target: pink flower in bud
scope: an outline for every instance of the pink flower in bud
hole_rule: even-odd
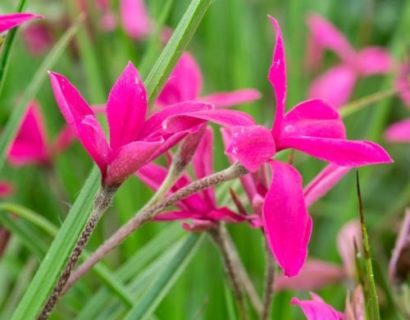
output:
[[[50,142],[46,134],[43,118],[40,108],[36,101],[34,101],[29,104],[28,110],[23,120],[15,139],[12,144],[8,156],[9,161],[12,165],[17,166],[25,165],[35,163],[35,164],[46,165],[50,164],[55,156],[66,148],[67,148],[73,139],[72,131],[67,126],[60,132],[55,140]]]
[[[359,78],[377,74],[385,74],[392,70],[393,61],[390,55],[384,48],[378,47],[367,47],[359,51],[354,49],[336,27],[319,15],[311,14],[308,18],[307,22],[311,35],[308,44],[308,65],[317,66],[321,61],[324,49],[328,49],[336,53],[341,60],[341,63],[330,69],[314,81],[309,90],[309,97],[322,99],[337,109],[343,105],[348,101]]]
[[[408,275],[410,268],[410,210],[407,208],[404,219],[401,225],[399,234],[397,238],[395,246],[393,250],[392,256],[389,263],[389,277],[391,281],[395,284],[399,285],[405,281]]]
[[[292,298],[291,303],[300,307],[305,316],[307,320],[344,320],[344,315],[322,300],[317,294],[311,293],[311,300],[301,300],[297,298]]]
[[[156,221],[168,221],[191,220],[191,224],[184,222],[183,227],[188,231],[193,231],[197,232],[207,230],[215,227],[217,223],[222,221],[230,223],[234,223],[247,222],[253,225],[258,223],[258,217],[254,215],[245,216],[234,212],[230,209],[226,207],[219,207],[216,203],[214,188],[209,188],[199,193],[191,195],[177,203],[178,210],[164,213],[155,218]],[[213,162],[212,158],[213,138],[213,134],[211,130],[207,129],[204,134],[193,157],[193,167],[196,178],[200,179],[213,173]],[[151,163],[141,168],[136,174],[141,179],[149,186],[155,190],[157,189],[165,178],[167,170],[161,166]],[[170,190],[173,192],[188,184],[191,180],[187,175],[183,175]]]
[[[202,73],[198,64],[195,60],[193,56],[188,53],[184,53],[172,73],[157,100],[157,104],[163,106],[179,102],[194,100],[199,100],[213,104],[218,108],[223,108],[251,102],[260,99],[260,93],[253,89],[243,89],[231,92],[221,92],[203,97],[200,96],[202,91],[203,78]]]
[[[110,131],[110,141],[108,142],[101,126],[98,122],[94,112],[73,85],[64,77],[56,73],[50,73],[51,83],[58,106],[71,129],[81,142],[89,154],[99,167],[102,175],[102,181],[104,185],[113,186],[121,184],[128,176],[178,143],[197,123],[184,124],[185,131],[177,128],[172,133],[164,129],[164,123],[167,118],[180,114],[187,115],[194,112],[203,112],[207,110],[212,114],[211,105],[198,102],[187,102],[168,107],[146,119],[148,105],[145,87],[135,67],[130,62],[112,88],[108,98],[106,110],[108,123]]]
[[[283,41],[279,25],[275,19],[270,17],[271,22],[276,31],[276,44],[269,76],[276,98],[276,113],[272,130],[259,126],[244,126],[230,128],[231,143],[227,149],[227,153],[244,165],[250,172],[256,172],[262,164],[269,162],[272,173],[272,179],[271,184],[265,196],[262,218],[268,242],[274,256],[286,275],[295,277],[301,269],[307,256],[307,248],[311,232],[312,222],[307,210],[302,185],[302,178],[294,167],[271,159],[277,151],[289,148],[299,150],[319,159],[330,162],[338,166],[355,167],[373,164],[392,163],[391,158],[383,148],[373,142],[346,140],[344,124],[336,110],[319,100],[309,100],[301,103],[285,114],[286,94],[286,67]],[[333,179],[337,180],[345,170],[341,170]],[[317,197],[324,191],[317,188]],[[326,184],[332,184],[332,174]]]
[[[32,20],[35,19],[41,18],[41,16],[35,14],[29,13],[12,13],[8,14],[0,15],[0,33],[2,33],[18,26],[24,23]]]

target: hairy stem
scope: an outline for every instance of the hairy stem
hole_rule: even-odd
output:
[[[185,198],[195,193],[203,190],[209,187],[220,184],[222,182],[234,179],[248,173],[246,168],[239,164],[234,164],[226,169],[196,181],[180,189],[174,193],[166,197],[161,201],[156,202],[152,206],[143,208],[131,219],[119,229],[96,250],[71,276],[67,283],[66,290],[81,277],[86,273],[99,261],[112,250],[122,243],[125,239],[143,224],[162,212],[168,207]]]
[[[50,313],[53,309],[62,293],[69,278],[80,256],[99,220],[110,204],[117,188],[111,188],[107,187],[100,190],[95,199],[93,211],[90,219],[81,234],[64,270],[46,303],[38,318],[40,320],[48,319]]]
[[[267,243],[265,244],[266,250],[266,256],[265,261],[266,266],[265,275],[265,286],[263,306],[263,310],[261,319],[266,320],[270,319],[271,312],[273,299],[274,288],[275,274],[275,270],[274,261],[270,251]]]
[[[220,223],[216,228],[209,230],[209,234],[210,234],[219,250],[224,264],[225,270],[230,282],[237,303],[239,314],[239,319],[246,319],[247,317],[242,285],[240,279],[238,272],[238,256],[233,253],[231,249],[233,249],[228,245],[227,236],[227,231],[225,227]]]
[[[257,313],[260,318],[263,309],[263,305],[260,297],[244,266],[240,258],[235,245],[233,241],[228,232],[227,231],[224,235],[226,239],[226,244],[228,248],[232,255],[235,262],[235,266],[237,269],[237,273],[239,280],[253,307]]]

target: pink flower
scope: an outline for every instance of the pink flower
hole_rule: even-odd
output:
[[[254,101],[260,98],[260,93],[253,89],[243,89],[231,92],[219,92],[209,96],[201,97],[203,78],[202,73],[198,64],[195,60],[193,56],[188,53],[184,53],[173,71],[157,100],[157,103],[162,106],[184,101],[195,100],[199,100],[213,104],[218,108],[223,108],[250,102]]]
[[[29,25],[23,32],[23,35],[25,43],[31,53],[36,56],[41,55],[47,52],[54,42],[54,38],[51,30],[50,25],[45,22],[37,23]]]
[[[64,128],[52,142],[49,141],[45,130],[43,118],[40,108],[36,101],[34,101],[29,104],[28,110],[23,120],[20,128],[15,139],[12,144],[8,156],[9,161],[12,165],[19,166],[34,163],[42,165],[47,165],[51,163],[55,155],[67,148],[73,139],[73,135],[71,131],[68,127]]]
[[[144,3],[144,0],[120,0],[120,7],[122,22],[124,29],[130,37],[140,40],[148,36],[152,29],[152,23],[150,20],[147,9]]]
[[[196,102],[188,102],[172,106],[145,119],[148,107],[145,87],[135,67],[130,62],[112,88],[107,101],[107,118],[110,131],[110,139],[108,143],[101,126],[98,122],[94,112],[73,85],[64,77],[56,73],[50,73],[51,82],[55,97],[61,111],[68,124],[74,133],[79,139],[89,154],[100,168],[103,184],[111,186],[121,184],[125,178],[167,150],[181,140],[193,126],[186,125],[186,131],[178,130],[169,134],[163,130],[163,121],[169,117],[178,114],[189,114],[190,112],[210,109],[212,105]]]
[[[203,231],[215,227],[217,223],[222,221],[232,223],[248,222],[252,225],[258,225],[258,217],[254,215],[245,216],[234,212],[226,207],[218,207],[216,203],[214,188],[209,188],[199,193],[192,195],[182,200],[177,205],[179,210],[164,213],[156,217],[155,221],[162,221],[191,220],[192,224],[184,223],[183,226],[187,231]],[[198,148],[193,158],[193,167],[196,178],[200,179],[213,173],[213,162],[212,158],[213,138],[213,134],[211,129],[207,129],[198,146]],[[136,174],[141,179],[150,187],[155,190],[157,189],[165,178],[167,170],[161,166],[151,163],[141,168]],[[191,182],[191,179],[186,175],[183,175],[171,189],[172,193]]]
[[[13,186],[8,182],[4,181],[0,181],[0,198],[4,198],[10,196],[13,192]]]
[[[311,35],[309,42],[309,59],[308,64],[318,64],[322,57],[322,53],[324,49],[329,49],[337,54],[341,60],[340,64],[330,69],[314,81],[311,86],[309,92],[309,97],[322,99],[336,108],[343,106],[349,100],[358,78],[378,74],[388,73],[392,68],[393,62],[391,56],[384,48],[378,47],[367,47],[359,51],[352,48],[346,38],[328,21],[316,14],[311,14],[308,18],[307,22],[310,29]]]
[[[384,136],[387,141],[394,143],[409,143],[410,141],[410,119],[405,119],[393,124],[388,128],[387,129]]]
[[[41,16],[29,13],[12,13],[8,14],[0,15],[0,33],[1,33],[16,27],[22,24],[31,20],[40,18]]]
[[[306,208],[302,186],[302,178],[293,166],[269,159],[278,151],[290,148],[299,150],[319,159],[333,163],[339,166],[355,167],[372,164],[391,163],[391,158],[383,148],[373,142],[347,140],[344,125],[338,113],[331,107],[319,100],[304,101],[285,114],[286,92],[286,70],[283,41],[280,28],[276,20],[270,17],[277,34],[276,45],[269,74],[269,79],[274,89],[276,100],[276,113],[272,130],[267,129],[261,126],[251,126],[234,127],[230,129],[233,138],[226,152],[239,161],[253,173],[264,163],[269,162],[272,172],[272,182],[266,194],[263,207],[262,219],[264,223],[264,229],[271,249],[278,263],[288,276],[295,276],[302,267],[307,255],[307,246],[310,238],[312,223]],[[286,212],[286,218],[282,215]]]
[[[291,303],[294,305],[298,305],[301,309],[306,317],[307,320],[344,320],[344,315],[322,300],[317,294],[311,293],[312,300],[301,300],[297,298],[292,298]]]

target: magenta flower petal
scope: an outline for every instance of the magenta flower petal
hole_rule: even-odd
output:
[[[344,318],[343,314],[334,309],[334,308],[323,301],[317,294],[311,293],[312,300],[301,300],[297,298],[292,298],[291,303],[294,305],[298,305],[301,309],[306,317],[307,320],[343,320]]]
[[[188,101],[169,106],[160,111],[155,113],[147,119],[141,132],[140,133],[140,137],[146,137],[158,133],[162,128],[163,123],[167,118],[182,114],[186,115],[187,114],[200,111],[213,109],[212,105],[202,102]]]
[[[299,104],[286,114],[283,123],[281,138],[304,136],[336,138],[345,138],[345,127],[337,111],[322,101],[314,99],[314,100],[305,101]]]
[[[193,56],[188,53],[184,53],[170,76],[159,96],[157,100],[158,104],[165,106],[185,101],[195,100],[199,97],[202,90],[202,74],[199,66],[193,57]]]
[[[24,165],[34,163],[45,164],[50,160],[50,156],[47,144],[47,140],[44,126],[44,122],[38,105],[36,102],[31,102],[28,108],[28,110],[15,139],[12,144],[8,156],[10,162],[14,165]]]
[[[340,166],[358,167],[367,165],[392,163],[393,161],[387,152],[379,145],[369,141],[353,140],[335,139],[308,137],[301,137],[297,138],[289,138],[281,140],[281,146],[287,148],[292,148],[306,153],[321,160],[330,162]]]
[[[323,100],[336,108],[343,106],[350,98],[357,79],[357,73],[348,65],[343,64],[332,68],[316,79],[312,84],[309,90],[309,97]]]
[[[332,263],[330,263],[316,259],[308,259],[300,272],[297,276],[291,278],[281,275],[275,280],[274,291],[287,290],[296,290],[300,291],[302,290],[307,291],[316,290],[332,284],[339,283],[345,279],[345,273],[342,267]]]
[[[276,161],[271,161],[272,175],[272,180],[271,185],[266,195],[264,204],[262,217],[264,229],[270,248],[279,265],[287,276],[296,276],[302,268],[307,256],[308,246],[312,229],[312,221],[305,206],[302,187],[302,178],[295,168],[290,165]]]
[[[202,101],[215,105],[216,108],[225,108],[239,105],[252,102],[258,100],[261,96],[260,92],[254,89],[243,89],[230,92],[221,92],[206,96],[201,98]]]
[[[198,146],[193,158],[193,166],[196,177],[200,179],[213,173],[213,149],[214,145],[213,132],[211,128],[207,128]],[[203,193],[205,200],[210,206],[215,207],[216,203],[214,190],[213,188],[209,188],[205,190],[204,189]]]
[[[328,21],[322,17],[316,14],[310,14],[307,20],[308,26],[316,44],[322,48],[329,49],[338,54],[340,58],[346,62],[349,62],[355,54],[354,49],[350,45],[346,38],[341,34],[337,28]]]
[[[107,115],[110,131],[110,144],[113,149],[118,148],[132,141],[136,140],[145,120],[148,105],[145,87],[136,69],[130,61],[112,88],[108,98],[107,107]]]
[[[51,84],[56,100],[61,112],[72,130],[76,134],[87,151],[100,168],[103,176],[105,175],[110,150],[103,131],[92,110],[81,96],[77,89],[64,77],[55,73],[50,73]]]
[[[270,68],[268,78],[273,88],[276,100],[276,112],[272,130],[274,137],[278,136],[281,129],[282,121],[285,112],[287,79],[286,78],[286,66],[284,46],[283,41],[282,34],[278,21],[269,15],[269,18],[274,29],[276,34],[276,43]]]
[[[234,223],[238,223],[242,222],[247,221],[250,216],[240,215],[234,212],[228,208],[226,207],[222,207],[211,211],[207,213],[207,218],[216,222],[221,222]]]
[[[123,27],[129,36],[138,40],[144,38],[151,32],[152,26],[146,7],[143,0],[120,0],[120,9]]]
[[[12,184],[9,183],[4,181],[0,181],[0,198],[3,198],[8,196],[12,194],[13,192],[13,188]]]
[[[41,16],[29,13],[13,13],[9,14],[0,15],[0,33],[4,32],[8,30],[16,27],[26,22],[34,19],[41,18]]]
[[[333,186],[339,182],[341,178],[349,172],[350,167],[343,167],[337,166],[333,164],[328,164],[304,189],[304,193],[306,205],[309,207],[319,199],[325,195]]]
[[[255,123],[252,117],[246,113],[232,110],[216,109],[218,110],[213,110],[201,111],[178,115],[170,117],[163,123],[164,130],[171,133],[181,131],[188,130],[201,124],[206,121],[209,121],[220,125],[226,127],[243,126],[247,126],[254,125]]]
[[[410,142],[410,119],[406,119],[393,124],[386,130],[385,135],[385,139],[390,142],[404,142],[406,143]]]
[[[393,60],[391,56],[387,50],[383,48],[379,47],[368,47],[361,50],[357,53],[356,61],[357,67],[361,75],[365,75],[383,74],[387,73],[391,71],[393,66]]]
[[[276,150],[274,141],[271,132],[264,127],[255,125],[256,126],[244,126],[231,128],[231,140],[226,152],[237,160],[249,170],[252,172],[256,171],[259,167],[273,156]]]
[[[152,160],[154,155],[158,148],[163,142],[163,140],[149,142],[147,141],[138,141],[132,142],[120,148],[110,162],[107,172],[107,176],[104,182],[108,185],[115,184],[120,184],[124,181],[126,177],[138,170],[141,167],[145,165]]]

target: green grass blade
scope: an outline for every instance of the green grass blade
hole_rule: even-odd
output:
[[[156,282],[144,296],[142,300],[129,312],[126,318],[130,320],[145,319],[149,318],[153,312],[176,281],[184,270],[198,248],[204,236],[203,234],[191,234],[186,240],[169,264],[163,266],[163,269],[159,277]]]
[[[13,45],[15,41],[18,28],[14,28],[7,33],[7,36],[4,42],[1,53],[0,58],[0,94],[1,94],[5,79],[10,59],[10,57]],[[22,12],[24,9],[26,5],[26,0],[20,0],[20,1],[17,7],[17,12]]]
[[[28,104],[36,95],[40,89],[44,81],[47,77],[47,71],[53,67],[65,50],[70,41],[78,29],[81,21],[78,21],[67,31],[54,47],[36,72],[28,87],[24,91],[24,93],[17,106],[13,110],[0,138],[0,173],[2,170],[5,163],[9,146],[15,137],[19,128],[22,119],[25,113]]]
[[[171,38],[164,49],[148,75],[145,83],[148,88],[153,88],[153,90],[149,90],[149,101],[151,104],[155,101],[172,70],[190,41],[212,1],[213,0],[192,0],[190,5],[183,16]]]

